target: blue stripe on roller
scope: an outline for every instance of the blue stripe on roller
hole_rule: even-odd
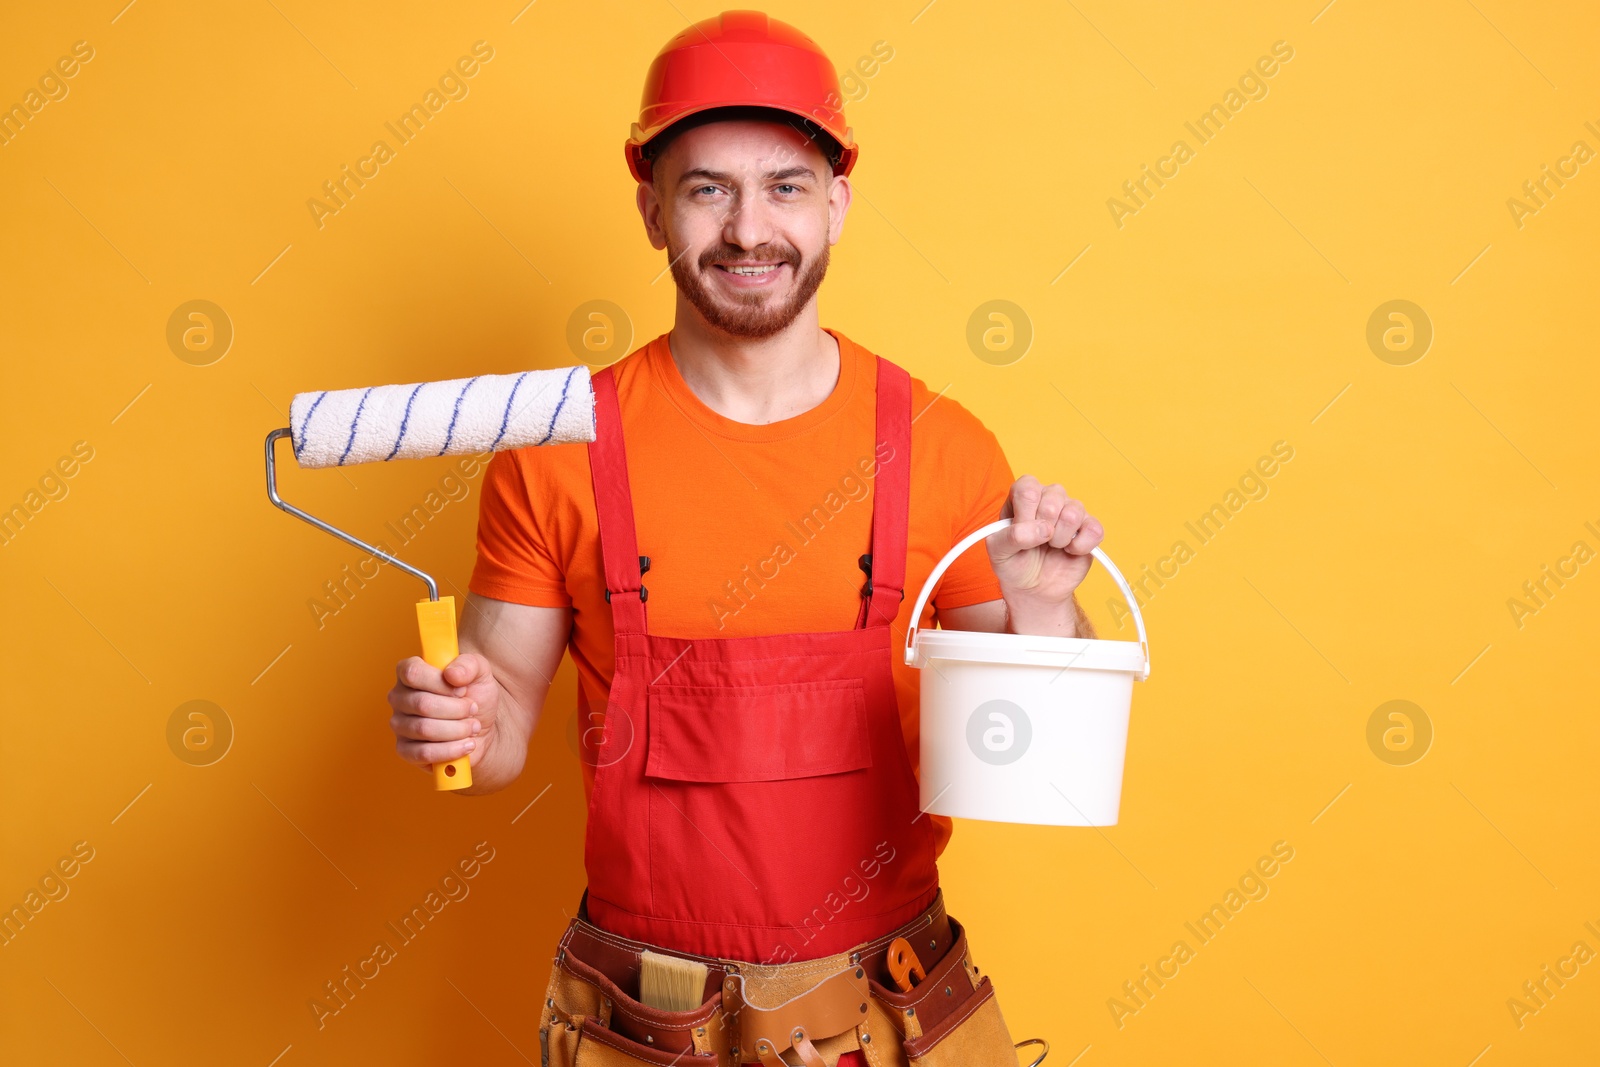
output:
[[[295,451],[297,458],[305,442],[305,435],[312,417],[317,409],[328,394],[324,391],[318,395],[317,399],[313,402],[302,423],[298,440],[295,444]]]
[[[516,380],[507,401],[499,433],[489,447],[488,451],[493,451],[506,434],[514,400],[518,390],[530,372],[523,372]]]
[[[353,447],[359,424],[359,420],[367,400],[374,387],[369,387],[364,391],[351,424],[349,436],[345,448],[338,461],[338,465],[343,465]]]
[[[467,381],[460,393],[456,398],[450,422],[444,443],[437,455],[443,456],[449,448],[453,437],[453,432],[459,413],[462,400],[475,382],[479,380],[481,376],[475,376]]]
[[[537,444],[541,445],[546,443],[550,440],[554,433],[556,425],[565,403],[573,376],[578,372],[579,368],[573,367],[564,382],[562,395],[552,415],[547,433]]]
[[[409,417],[413,402],[425,383],[421,383],[415,386],[409,397],[403,414],[402,423],[394,445],[390,453],[385,457],[385,461],[392,459],[397,453],[401,445],[407,429]]]

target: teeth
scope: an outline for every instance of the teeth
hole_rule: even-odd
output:
[[[759,275],[764,274],[776,269],[778,265],[754,266],[730,266],[725,267],[729,272],[744,275]]]

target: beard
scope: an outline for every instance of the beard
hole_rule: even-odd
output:
[[[815,295],[827,271],[830,248],[825,243],[819,253],[808,265],[792,246],[767,244],[747,250],[724,244],[713,246],[701,254],[695,267],[686,266],[682,253],[674,251],[669,242],[670,268],[679,290],[711,326],[733,336],[748,339],[764,339],[780,332],[790,325]],[[752,292],[727,296],[713,292],[704,275],[720,264],[749,259],[787,263],[794,275],[794,282],[788,296],[777,296],[764,292]]]

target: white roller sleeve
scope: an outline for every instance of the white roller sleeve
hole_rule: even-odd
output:
[[[533,445],[594,441],[595,434],[593,393],[588,368],[583,366],[434,382],[296,394],[291,404],[290,419],[295,456],[301,467],[318,468],[387,460],[504,450]]]

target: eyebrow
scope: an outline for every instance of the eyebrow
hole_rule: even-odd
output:
[[[704,168],[696,168],[684,173],[680,178],[680,185],[693,181],[710,181],[723,184],[733,184],[733,175]],[[774,172],[770,172],[763,176],[765,180],[774,181],[803,177],[816,179],[816,173],[809,166],[797,165]]]

